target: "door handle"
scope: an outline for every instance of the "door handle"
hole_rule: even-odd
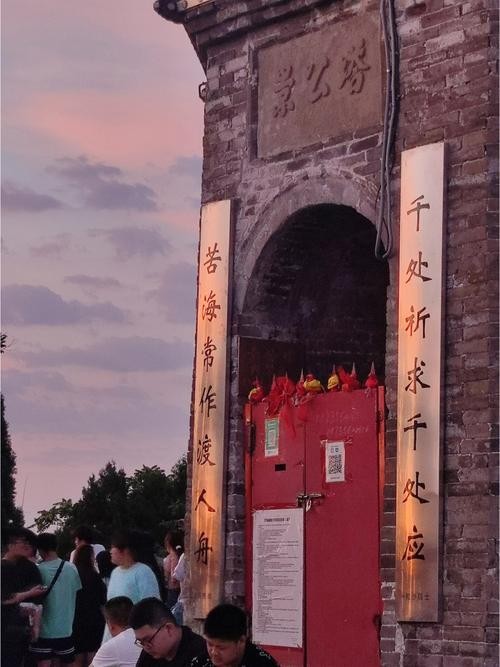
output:
[[[297,507],[303,507],[304,501],[306,504],[306,512],[310,509],[313,501],[318,500],[325,497],[324,494],[315,492],[314,493],[304,494],[297,494]]]
[[[319,493],[315,492],[313,493],[307,494],[308,499],[312,501],[313,500],[317,500],[325,497],[323,493]]]

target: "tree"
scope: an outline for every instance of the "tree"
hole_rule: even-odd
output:
[[[129,503],[130,519],[133,525],[140,527],[146,525],[151,526],[151,531],[157,541],[161,542],[167,529],[174,527],[175,523],[184,516],[185,510],[186,478],[186,460],[184,456],[173,468],[170,474],[166,476],[164,471],[157,466],[144,466],[140,469],[135,471],[129,482]]]
[[[71,543],[70,536],[72,531],[77,525],[84,524],[93,527],[104,543],[108,542],[112,533],[121,528],[136,528],[150,533],[157,542],[162,542],[166,530],[175,526],[176,522],[184,517],[187,471],[186,457],[182,457],[174,466],[169,476],[157,465],[141,467],[128,477],[122,468],[117,468],[115,461],[111,461],[96,475],[91,476],[82,491],[81,499],[74,503],[70,500],[63,499],[54,504],[50,509],[40,511],[35,521],[38,531],[54,528],[64,549],[69,550]]]
[[[85,524],[96,527],[104,535],[108,536],[113,532],[129,525],[128,510],[128,492],[129,482],[123,468],[117,468],[115,461],[110,461],[99,472],[98,476],[92,475],[89,479],[86,487],[82,489],[81,499],[75,505],[73,517],[73,526],[80,524]]]
[[[8,424],[5,418],[5,407],[3,394],[0,395],[1,407],[1,523],[2,529],[9,527],[18,527],[24,525],[24,519],[22,510],[15,505],[15,488],[16,456],[12,448]],[[7,347],[7,337],[5,333],[0,332],[0,353],[4,353]]]
[[[69,499],[63,499],[57,502],[48,510],[43,510],[38,512],[38,515],[35,519],[35,524],[39,532],[45,532],[54,527],[58,530],[62,530],[73,515],[74,507],[72,501]]]
[[[183,518],[185,513],[185,503],[187,484],[187,457],[183,456],[173,467],[169,476],[171,484],[171,495],[172,501],[169,507],[169,514],[177,519]]]
[[[1,409],[1,524],[2,528],[24,526],[24,519],[22,510],[15,505],[15,488],[16,456],[11,445],[11,441],[7,422],[5,418],[5,407],[3,394],[0,395]]]

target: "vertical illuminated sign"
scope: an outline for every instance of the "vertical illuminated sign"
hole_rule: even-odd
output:
[[[401,183],[398,347],[398,367],[396,541],[396,607],[398,621],[437,621],[439,617],[439,565],[440,524],[441,412],[443,304],[443,212],[444,190],[444,143],[437,143],[402,152]]]
[[[213,606],[219,603],[221,598],[224,561],[223,517],[224,493],[224,469],[227,363],[227,341],[228,326],[231,224],[231,201],[225,200],[204,205],[201,211],[199,265],[198,270],[198,300],[195,373],[192,482],[191,527],[189,560],[191,597],[194,617],[203,618]]]

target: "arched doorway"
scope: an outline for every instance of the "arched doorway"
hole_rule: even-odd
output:
[[[252,417],[255,438],[247,464],[247,497],[251,501],[246,515],[254,549],[247,550],[247,569],[252,571],[254,636],[286,667],[316,667],[334,659],[341,664],[379,667],[378,625],[380,618],[379,553],[379,426],[377,422],[380,394],[361,391],[348,395],[343,393],[323,395],[310,403],[307,417],[291,417],[292,427],[287,429],[280,420],[270,418],[266,405],[256,405]],[[296,382],[301,371],[314,373],[325,385],[333,364],[349,369],[355,362],[360,380],[365,378],[373,361],[381,380],[385,373],[387,265],[374,257],[375,229],[367,219],[348,206],[323,204],[306,207],[291,215],[269,239],[256,262],[246,293],[240,324],[240,373],[247,390],[256,375],[268,390],[273,376],[286,374]],[[268,533],[265,523],[290,521],[296,528],[292,542],[285,530],[281,543],[276,523]],[[334,447],[341,450],[340,478],[327,471]],[[281,563],[303,573],[302,583],[281,586],[280,582],[293,580],[293,573],[280,571]],[[275,429],[272,447],[267,440],[271,427]],[[274,609],[270,600],[274,594],[279,601]],[[271,563],[272,572],[257,563]],[[363,646],[358,645],[357,637],[364,637]],[[262,583],[262,594],[254,592]]]
[[[389,275],[387,263],[378,261],[374,255],[375,229],[371,222],[347,205],[320,204],[302,209],[291,215],[267,242],[256,263],[248,286],[239,325],[240,347],[240,390],[244,393],[257,375],[268,388],[273,375],[287,374],[297,380],[301,370],[313,372],[324,381],[334,364],[343,365],[348,369],[355,363],[359,377],[366,377],[373,361],[380,379],[385,376],[386,296]]]

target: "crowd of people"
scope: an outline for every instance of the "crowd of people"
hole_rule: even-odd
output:
[[[221,604],[210,611],[204,623],[204,638],[183,624],[184,608],[183,583],[187,574],[182,531],[167,532],[164,544],[166,555],[161,561],[155,555],[153,540],[147,534],[137,531],[121,531],[112,536],[110,550],[96,542],[91,529],[82,525],[74,531],[74,548],[68,561],[61,559],[57,552],[57,537],[50,533],[35,534],[26,528],[11,529],[6,536],[1,564],[2,638],[1,653],[2,667],[168,667],[277,667],[276,661],[266,652],[249,641],[247,633],[246,613],[232,604]]]

